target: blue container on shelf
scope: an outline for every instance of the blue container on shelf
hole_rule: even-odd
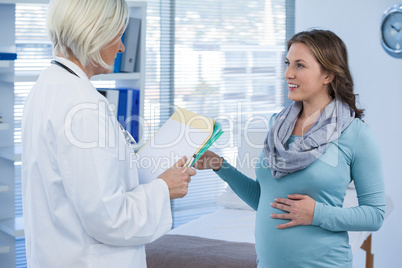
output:
[[[15,53],[6,53],[0,52],[0,60],[4,60],[11,61],[16,59],[17,58],[17,54]]]

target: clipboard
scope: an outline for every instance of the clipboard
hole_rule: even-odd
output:
[[[213,143],[220,137],[223,132],[220,124],[209,118],[192,112],[182,108],[178,108],[175,112],[154,135],[137,153],[135,161],[138,168],[139,181],[141,184],[148,183],[155,179],[166,170],[168,169],[184,156],[188,157],[185,166],[192,166]]]

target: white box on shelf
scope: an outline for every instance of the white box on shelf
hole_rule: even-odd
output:
[[[10,67],[10,61],[0,61],[0,68],[6,68]]]
[[[10,187],[8,185],[2,184],[0,182],[0,193],[7,192],[9,191]]]
[[[0,243],[0,254],[9,253],[10,251],[10,246],[6,245]]]
[[[123,42],[125,47],[125,51],[122,55],[120,72],[134,72],[136,60],[137,50],[139,46],[140,34],[141,19],[130,17],[127,28],[124,35],[124,40]]]
[[[120,80],[139,80],[140,78],[140,73],[112,73],[108,74],[102,74],[94,76],[91,79],[91,81],[101,81]]]
[[[1,220],[0,223],[0,230],[9,235],[13,237],[23,237],[24,235],[24,226],[23,217],[16,217],[15,219],[13,218],[14,219]]]
[[[17,162],[21,161],[21,155],[22,147],[19,145],[15,145],[17,146],[12,146],[0,147],[0,158],[6,159],[12,161]]]
[[[8,130],[9,128],[9,124],[7,123],[0,123],[0,130]]]

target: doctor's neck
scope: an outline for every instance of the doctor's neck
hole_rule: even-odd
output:
[[[64,57],[63,55],[59,54],[58,57],[62,57],[67,59],[74,63],[83,70],[86,75],[87,75],[88,79],[92,79],[90,78],[95,75],[95,69],[92,64],[87,65],[89,66],[84,67],[77,58],[73,55],[72,55],[68,57]]]

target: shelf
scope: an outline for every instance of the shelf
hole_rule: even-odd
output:
[[[0,0],[0,4],[17,4],[21,3],[32,4],[49,4],[49,0]]]
[[[3,130],[8,130],[9,128],[9,124],[7,123],[0,123],[0,131]]]
[[[8,192],[10,188],[8,187],[10,186],[6,185],[0,183],[0,193]]]
[[[105,74],[97,75],[91,78],[91,81],[101,81],[122,80],[139,80],[140,78],[140,73],[112,73],[108,74]],[[39,73],[27,73],[23,74],[16,74],[15,77],[15,82],[30,82],[35,81],[39,78]]]
[[[0,46],[0,73],[3,74],[12,74],[14,71],[13,65],[13,61],[17,58],[17,54],[15,53],[16,49],[15,46]],[[3,79],[0,80],[7,80],[8,82],[8,79],[1,78]]]
[[[9,253],[10,251],[10,246],[5,245],[1,243],[0,244],[0,254]]]
[[[12,146],[0,147],[0,158],[1,158],[15,162],[17,162],[21,161],[21,153],[22,149],[21,145],[15,145],[17,146]]]
[[[95,81],[119,80],[139,80],[140,78],[140,73],[108,73],[110,74],[105,74],[97,75],[91,78],[91,81]]]
[[[39,73],[34,73],[36,74],[30,73],[26,73],[28,74],[15,74],[14,79],[15,82],[34,82],[38,79],[39,75]]]
[[[2,231],[7,234],[13,237],[20,237],[24,236],[24,226],[23,217],[16,217],[15,219],[11,219],[5,220],[0,221],[0,231]]]
[[[147,2],[143,1],[128,0],[126,1],[128,5],[130,8],[133,7],[145,8],[147,4]]]
[[[49,4],[49,0],[0,0],[0,4],[17,4],[21,3],[34,4]],[[136,3],[137,1],[128,0],[127,2],[130,8],[131,7],[138,7],[139,5],[140,4]],[[139,3],[141,3],[140,1]]]

